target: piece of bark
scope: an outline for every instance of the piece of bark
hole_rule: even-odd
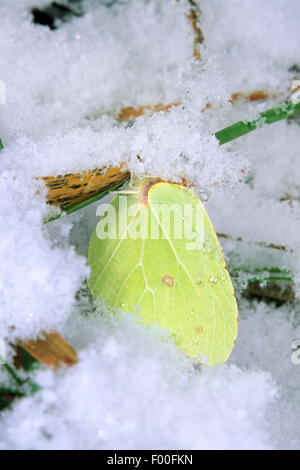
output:
[[[48,333],[42,333],[43,337],[40,339],[28,341],[29,342],[18,341],[18,345],[22,347],[26,351],[40,363],[55,370],[56,370],[62,365],[70,366],[78,362],[77,354],[73,347],[61,336],[55,331]]]
[[[55,177],[51,176],[41,178],[45,183],[47,187],[47,202],[52,205],[59,206],[61,209],[66,210],[77,204],[86,200],[98,194],[98,193],[106,191],[116,186],[117,183],[124,183],[130,179],[130,174],[127,170],[123,170],[122,167],[111,167],[106,170],[96,168],[94,170],[81,173],[61,175]]]

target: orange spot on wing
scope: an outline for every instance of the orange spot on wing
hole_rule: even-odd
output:
[[[168,286],[168,287],[172,287],[174,284],[174,280],[172,276],[166,275],[162,277],[162,282]]]

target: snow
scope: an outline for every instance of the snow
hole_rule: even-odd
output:
[[[117,318],[89,319],[90,325],[76,325],[81,331],[79,342],[82,342],[82,331],[87,335],[87,327],[92,328],[94,337],[93,348],[83,349],[79,364],[67,372],[55,375],[48,371],[41,372],[36,379],[43,389],[37,396],[21,400],[14,408],[12,413],[6,413],[0,432],[9,448],[58,449],[64,448],[105,449],[157,449],[239,448],[272,448],[272,443],[266,429],[264,415],[267,405],[275,399],[276,388],[269,374],[253,370],[243,371],[235,366],[208,368],[200,372],[193,369],[192,363],[170,344],[161,340],[162,333],[152,327],[149,331],[131,321],[127,316]]]
[[[178,351],[163,332],[154,327],[145,328],[123,313],[115,317],[90,299],[83,287],[89,272],[86,262],[88,240],[97,221],[95,204],[78,213],[44,225],[43,220],[49,212],[45,199],[46,191],[38,177],[68,173],[126,162],[133,175],[150,174],[174,181],[186,176],[198,192],[210,196],[206,206],[217,231],[230,237],[221,240],[230,265],[288,268],[297,282],[300,278],[299,247],[299,127],[296,120],[277,122],[220,148],[212,133],[238,120],[250,118],[288,97],[299,66],[300,9],[298,0],[237,1],[199,0],[204,41],[200,48],[201,61],[193,59],[193,31],[186,17],[190,9],[189,0],[160,0],[115,2],[88,0],[82,1],[83,15],[61,25],[55,30],[32,23],[30,8],[48,5],[48,1],[2,0],[0,6],[1,28],[0,84],[6,88],[6,104],[0,104],[0,136],[5,148],[1,153],[0,216],[0,343],[36,337],[42,330],[56,329],[72,343],[78,352],[80,360],[76,366],[56,372],[41,369],[34,378],[43,388],[36,395],[19,400],[0,416],[0,449],[60,449],[221,448],[300,448],[298,400],[299,370],[291,360],[291,342],[300,337],[298,301],[280,306],[264,301],[246,300],[238,290],[240,318],[238,341],[228,364],[200,369]],[[116,118],[122,107],[180,103],[169,111],[138,118],[133,125],[118,122]],[[268,90],[274,97],[262,103],[240,101],[233,105],[229,101],[232,93],[259,90]],[[0,366],[0,384],[10,384],[5,371]],[[286,250],[270,249],[256,243],[283,245]]]

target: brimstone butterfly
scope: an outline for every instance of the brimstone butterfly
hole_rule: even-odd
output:
[[[117,194],[106,208],[104,215],[100,220],[90,240],[88,260],[91,272],[88,283],[91,293],[96,297],[101,297],[114,308],[136,313],[143,323],[153,323],[169,330],[177,345],[188,355],[210,365],[225,362],[232,351],[237,334],[237,322],[238,312],[233,287],[215,231],[203,205],[192,189],[176,184],[153,180],[141,183],[137,191],[133,191],[128,194]]]

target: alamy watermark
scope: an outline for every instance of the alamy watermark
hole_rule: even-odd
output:
[[[98,206],[96,214],[101,217],[96,229],[96,233],[99,239],[147,239],[156,240],[160,239],[177,240],[186,240],[185,246],[186,250],[202,250],[204,242],[204,212],[200,206],[189,204],[175,204],[171,205],[166,203],[156,204],[151,204],[151,211],[149,212],[144,204],[136,203],[128,205],[128,197],[120,195],[118,201],[119,207],[116,209],[112,204],[102,204]]]
[[[0,105],[5,105],[6,103],[6,86],[4,81],[2,80],[0,80]]]

